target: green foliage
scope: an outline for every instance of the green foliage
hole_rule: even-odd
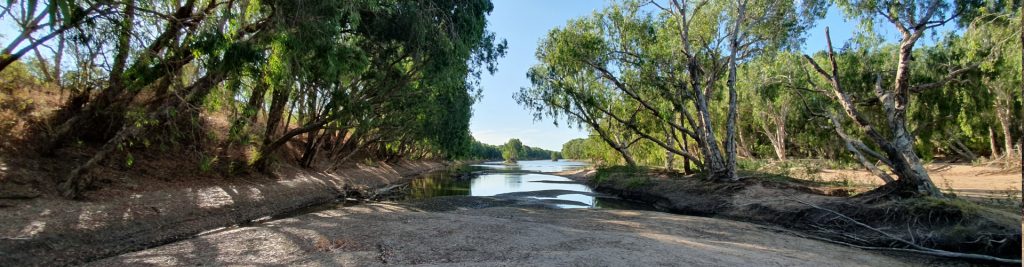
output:
[[[644,167],[632,166],[607,166],[598,168],[596,174],[591,182],[597,185],[601,185],[611,183],[621,184],[630,188],[637,188],[650,185],[652,181],[650,175],[650,170]]]
[[[563,158],[589,161],[598,165],[615,165],[624,164],[621,154],[611,147],[603,140],[599,137],[592,135],[586,138],[573,139],[564,144],[560,154]],[[665,155],[665,151],[657,145],[651,142],[645,140],[641,140],[630,146],[630,151],[635,160],[642,165],[651,166],[660,166],[664,165]]]
[[[759,170],[763,167],[765,163],[761,160],[753,159],[738,159],[737,164],[739,169],[744,170],[755,171]]]
[[[557,152],[547,150],[540,148],[527,146],[523,145],[521,153],[518,156],[522,159],[533,160],[550,159],[552,154]]]
[[[134,156],[130,153],[128,153],[125,155],[124,166],[130,168],[135,165],[135,160]]]
[[[576,138],[578,139],[573,139],[563,144],[561,152],[562,157],[568,159],[586,159],[585,152],[586,154],[586,150],[584,147],[584,142],[586,142],[586,139]]]
[[[468,130],[472,104],[478,99],[480,75],[495,72],[497,59],[504,56],[507,44],[487,30],[487,16],[494,7],[489,0],[366,1],[331,1],[301,2],[271,0],[218,2],[198,1],[149,2],[56,1],[48,4],[50,19],[65,19],[72,29],[53,41],[66,48],[63,65],[58,58],[40,59],[38,73],[60,70],[52,65],[74,66],[62,76],[70,90],[96,96],[66,108],[87,111],[58,119],[79,122],[54,139],[73,139],[90,134],[90,141],[106,141],[116,132],[88,133],[89,127],[116,130],[124,124],[147,135],[169,134],[168,143],[181,144],[186,133],[204,126],[204,115],[230,114],[231,125],[225,134],[230,145],[262,145],[253,164],[262,164],[290,139],[305,138],[302,165],[312,165],[318,155],[331,155],[331,159],[358,151],[385,160],[429,158],[446,159],[495,156],[491,149],[473,140]],[[43,11],[35,7],[39,1],[11,1],[27,19]],[[83,12],[102,13],[103,20],[80,21]],[[24,71],[21,61],[4,68],[4,74]],[[109,58],[118,61],[113,64],[96,64]],[[337,142],[327,143],[327,136],[339,136]],[[259,115],[276,118],[274,124]],[[50,22],[51,29],[63,25]],[[39,30],[27,25],[24,30]]]
[[[562,150],[564,157],[590,160],[599,165],[623,164],[623,156],[616,149],[636,138],[642,138],[626,147],[639,165],[663,166],[667,149],[655,142],[664,142],[668,121],[685,121],[686,116],[669,116],[680,110],[696,115],[694,99],[673,87],[689,82],[675,52],[680,49],[674,15],[645,13],[636,2],[624,1],[555,29],[543,40],[537,54],[540,63],[528,72],[533,86],[521,89],[516,99],[536,116],[563,119],[572,126],[588,128],[592,136],[564,143]],[[1020,93],[1021,82],[1020,3],[997,1],[937,1],[938,20],[953,19],[961,30],[937,36],[935,44],[914,48],[910,84],[936,86],[912,92],[907,113],[909,128],[916,137],[915,149],[925,162],[957,159],[960,143],[969,151],[983,156],[1014,145],[1012,139],[1023,134],[1018,128],[1024,102]],[[820,3],[805,3],[807,7],[773,19],[795,23],[771,26],[759,24],[747,30],[765,39],[761,50],[744,58],[737,69],[738,107],[739,169],[757,170],[767,168],[783,174],[815,172],[824,168],[861,169],[824,115],[829,112],[843,113],[827,89],[828,82],[814,72],[796,48],[809,20],[819,17],[824,10]],[[932,0],[903,5],[893,2],[861,1],[839,1],[837,6],[864,26],[847,45],[839,44],[836,55],[843,88],[873,125],[888,125],[873,88],[879,76],[886,87],[894,80],[892,68],[899,45],[889,43],[874,31],[876,22],[891,26],[877,10],[910,17],[928,8]],[[721,34],[731,14],[729,5],[712,1],[691,15],[691,35],[705,37]],[[814,168],[786,163],[767,163],[764,159],[785,157],[827,159]],[[725,118],[725,94],[713,94],[711,101],[713,119]],[[853,138],[868,140],[851,120],[840,123]],[[676,138],[675,146],[695,146],[696,142]],[[810,56],[818,62],[828,62],[823,52]],[[718,132],[726,126],[720,121],[715,123]],[[998,142],[996,151],[990,151],[990,142]],[[968,67],[951,78],[949,73]],[[716,58],[699,58],[701,64]],[[726,83],[723,75],[716,82]],[[870,149],[881,150],[868,142]],[[673,103],[678,96],[682,103]]]
[[[501,148],[499,146],[487,144],[478,141],[474,139],[470,146],[469,151],[462,156],[463,159],[478,160],[494,160],[503,159],[502,152]]]
[[[274,143],[284,144],[313,159],[338,162],[349,154],[387,160],[432,158],[441,159],[507,160],[568,158],[590,161],[597,165],[665,166],[671,153],[676,167],[683,166],[682,153],[695,164],[704,164],[708,144],[721,144],[727,128],[729,53],[737,53],[738,118],[736,125],[740,169],[763,169],[771,158],[824,158],[829,168],[858,168],[822,112],[841,111],[828,94],[818,93],[828,82],[811,72],[800,50],[807,32],[828,8],[824,1],[748,1],[743,20],[736,1],[713,0],[685,9],[686,21],[678,14],[652,7],[647,1],[622,0],[552,30],[538,43],[537,64],[528,70],[529,83],[514,98],[537,118],[554,118],[557,123],[587,130],[591,135],[565,143],[559,153],[527,146],[515,139],[498,146],[475,141],[468,130],[473,104],[481,97],[480,75],[496,71],[497,59],[505,55],[507,44],[486,28],[493,4],[487,0],[228,1],[211,6],[209,1],[29,1],[7,1],[9,20],[19,22],[43,13],[50,22],[40,27],[18,26],[38,38],[63,27],[70,29],[44,44],[52,50],[64,47],[63,63],[54,56],[14,61],[0,72],[0,106],[26,113],[36,104],[13,97],[15,89],[55,85],[81,101],[64,107],[73,114],[58,114],[50,127],[67,126],[65,145],[106,142],[122,127],[150,129],[124,143],[124,152],[146,148],[155,135],[171,135],[160,147],[188,144],[200,147],[220,136],[258,156],[251,161],[276,155]],[[897,46],[875,32],[888,16],[917,17],[935,2],[939,14],[934,20],[954,19],[956,30],[935,37],[934,45],[915,47],[910,81],[914,84],[943,83],[933,88],[911,94],[907,112],[916,152],[928,161],[954,157],[953,140],[975,154],[993,156],[1016,145],[1024,110],[1021,91],[1020,1],[920,1],[914,2],[841,0],[833,3],[863,26],[848,44],[836,46],[842,86],[874,125],[887,125],[873,88],[877,78],[890,85]],[[199,142],[185,143],[182,139],[211,117],[230,114],[228,133],[198,132]],[[841,122],[853,137],[863,139],[866,135],[848,121]],[[944,79],[953,69],[977,65],[951,80]],[[732,29],[738,29],[741,48],[728,45]],[[784,162],[773,166],[787,175],[797,169]],[[212,168],[216,161],[203,159],[200,169]],[[823,52],[810,56],[819,62],[826,62]],[[114,70],[118,57],[124,59],[122,70]]]
[[[707,160],[723,161],[718,136],[732,136],[723,133],[724,112],[730,105],[723,96],[722,86],[727,78],[728,54],[735,54],[745,62],[759,55],[794,50],[798,47],[802,33],[812,25],[813,19],[824,14],[824,4],[820,1],[782,2],[774,1],[750,1],[741,7],[730,1],[701,2],[700,8],[685,8],[684,14],[645,8],[648,3],[639,1],[624,1],[615,3],[591,15],[569,21],[564,27],[551,30],[537,49],[539,63],[527,72],[532,87],[523,87],[514,98],[537,118],[548,117],[564,121],[572,127],[584,127],[591,132],[591,139],[605,144],[588,147],[588,155],[569,150],[580,147],[578,142],[562,150],[567,156],[588,158],[600,164],[636,164],[649,165],[664,164],[669,153],[692,160],[698,165]],[[728,46],[721,41],[710,42],[706,40],[726,40],[732,37],[746,45]],[[734,154],[728,153],[725,157],[734,158]],[[691,143],[697,150],[690,150]]]
[[[632,189],[636,189],[647,186],[648,185],[652,183],[650,176],[643,175],[639,175],[637,176],[633,176],[626,180],[624,185],[628,188]]]
[[[208,172],[213,170],[214,164],[218,161],[218,157],[216,156],[210,156],[204,154],[200,156],[199,169],[204,172]]]
[[[908,211],[921,217],[929,217],[923,213],[930,213],[939,212],[938,216],[950,216],[956,218],[968,218],[979,215],[984,208],[972,202],[957,198],[942,198],[927,197],[910,200],[904,203]]]
[[[517,139],[511,139],[506,144],[498,145],[492,145],[473,140],[469,147],[468,151],[460,157],[460,159],[477,160],[507,160],[513,152],[517,160],[532,160],[551,159],[552,155],[560,157],[560,155],[556,152],[534,147],[524,145]],[[518,149],[513,150],[509,148],[510,142],[513,147],[518,143]]]
[[[502,154],[503,158],[506,162],[513,163],[517,162],[520,157],[520,154],[525,154],[521,141],[515,138],[511,139],[502,146]]]
[[[17,61],[1,71],[0,72],[0,92],[4,95],[13,95],[14,91],[21,89],[27,89],[40,83],[38,78],[30,72],[30,67],[23,62]]]

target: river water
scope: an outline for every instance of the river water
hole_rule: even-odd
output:
[[[402,200],[414,200],[442,196],[481,196],[511,198],[530,198],[540,200],[556,200],[555,206],[562,208],[604,208],[627,209],[651,209],[646,206],[597,193],[587,186],[564,177],[539,173],[535,172],[556,172],[580,169],[588,166],[585,162],[538,160],[534,161],[521,161],[513,165],[507,165],[502,162],[487,162],[482,164],[472,165],[482,173],[468,179],[452,177],[443,173],[430,174],[412,181]]]
[[[525,199],[546,204],[551,207],[562,208],[590,208],[644,210],[658,210],[647,204],[624,200],[613,196],[597,193],[592,188],[567,178],[537,172],[556,172],[573,170],[588,167],[585,162],[538,160],[536,161],[522,161],[512,165],[507,165],[502,162],[486,162],[481,164],[471,165],[478,175],[457,177],[446,171],[438,171],[425,174],[411,181],[402,190],[378,199],[402,202],[407,201],[413,202],[443,196],[471,196],[494,197],[501,199]],[[312,206],[281,214],[263,217],[240,225],[252,225],[313,212],[347,207],[365,202],[347,199],[339,199],[334,202]],[[219,232],[235,227],[224,227],[200,233],[198,236]]]

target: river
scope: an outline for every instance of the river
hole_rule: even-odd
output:
[[[449,171],[436,171],[424,174],[398,189],[373,199],[402,203],[424,202],[439,197],[493,197],[494,199],[523,201],[552,208],[571,209],[589,209],[658,210],[649,204],[626,200],[617,197],[596,192],[589,186],[562,176],[544,174],[585,168],[590,165],[584,162],[568,161],[532,160],[509,164],[498,161],[470,165],[473,175],[456,175]],[[339,199],[335,202],[317,205],[255,220],[242,225],[252,225],[305,214],[353,206],[366,203],[355,199]],[[228,228],[222,228],[202,233],[218,232]],[[471,200],[463,199],[448,204],[465,202]]]
[[[500,162],[488,162],[472,165],[479,174],[466,178],[457,178],[443,172],[429,174],[410,182],[408,190],[396,200],[419,200],[442,196],[476,196],[510,198],[523,198],[541,200],[546,200],[554,206],[560,208],[593,208],[638,209],[650,210],[649,206],[598,193],[588,186],[561,176],[545,174],[537,172],[559,172],[584,168],[589,165],[583,162],[567,161],[533,160],[535,161],[522,161],[511,165]]]

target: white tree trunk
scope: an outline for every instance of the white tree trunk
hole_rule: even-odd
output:
[[[884,191],[877,191],[883,194],[894,193],[900,195],[907,192],[917,195],[941,197],[941,193],[933,183],[919,158],[914,150],[914,137],[906,128],[906,110],[909,98],[909,75],[910,67],[909,62],[914,43],[923,30],[915,29],[914,33],[910,35],[904,34],[904,39],[901,43],[895,85],[891,92],[882,89],[880,76],[876,79],[875,93],[882,104],[889,127],[889,135],[885,135],[860,113],[849,97],[842,89],[839,79],[838,66],[827,28],[826,29],[826,40],[828,47],[828,55],[831,65],[831,74],[822,69],[811,57],[805,56],[818,72],[830,81],[833,93],[833,98],[839,102],[847,116],[855,122],[886,155],[887,163],[899,179],[884,186]]]
[[[740,37],[741,25],[744,24],[747,0],[740,0],[737,9],[737,13],[730,38],[729,70],[728,79],[728,97],[729,104],[726,125],[726,137],[724,141],[726,166],[727,179],[733,180],[738,179],[736,167],[736,132],[737,110],[737,93],[736,89],[737,69],[737,55],[740,48]]]
[[[1009,156],[1013,156],[1017,154],[1012,152],[1014,151],[1013,146],[1014,139],[1013,139],[1011,130],[1012,124],[1010,117],[1011,111],[1005,105],[1001,105],[997,107],[997,116],[1000,123],[1003,135],[1004,141],[1004,152]],[[997,100],[997,102],[1003,102],[1001,101]]]
[[[991,152],[990,159],[994,159],[998,157],[998,152],[999,154],[996,138],[995,132],[993,131],[992,126],[988,127],[989,138],[990,148]]]

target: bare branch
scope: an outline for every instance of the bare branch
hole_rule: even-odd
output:
[[[828,28],[825,28],[828,52],[828,56],[832,67],[831,74],[825,72],[811,57],[804,55],[805,58],[814,66],[817,71],[829,80],[833,89],[834,98],[839,102],[848,117],[854,120],[868,135],[874,142],[883,147],[891,147],[890,143],[874,127],[856,108],[848,95],[842,89],[841,84],[838,78],[838,66],[831,40]]]
[[[895,181],[891,176],[880,169],[875,165],[866,159],[862,152],[861,148],[867,148],[863,143],[855,138],[851,137],[845,133],[837,115],[830,112],[829,117],[834,129],[844,142],[844,144],[848,151],[854,154],[855,157],[868,171],[882,179],[886,183],[891,183]],[[877,152],[867,149],[868,153],[878,158]],[[888,163],[891,167],[891,163]]]
[[[832,76],[821,67],[820,66],[813,58],[805,54],[804,57],[814,68],[818,73],[828,80],[832,80]]]
[[[930,83],[920,84],[911,87],[910,90],[911,93],[918,93],[922,92],[926,90],[938,88],[950,82],[955,80],[962,74],[968,71],[978,68],[981,64],[981,62],[978,62],[953,71],[949,73],[944,77],[938,81]]]
[[[860,246],[838,241],[814,237],[816,239],[843,244],[864,249],[883,250],[887,250],[918,253],[935,256],[975,260],[979,260],[1004,264],[1011,264],[1020,265],[1022,260],[1000,258],[986,255],[954,252],[924,247],[863,223],[836,211],[803,201],[797,199],[789,198],[791,200],[811,207],[820,210],[830,213],[849,221],[854,224],[885,236],[899,243],[905,244],[914,249],[898,248],[889,248]]]

